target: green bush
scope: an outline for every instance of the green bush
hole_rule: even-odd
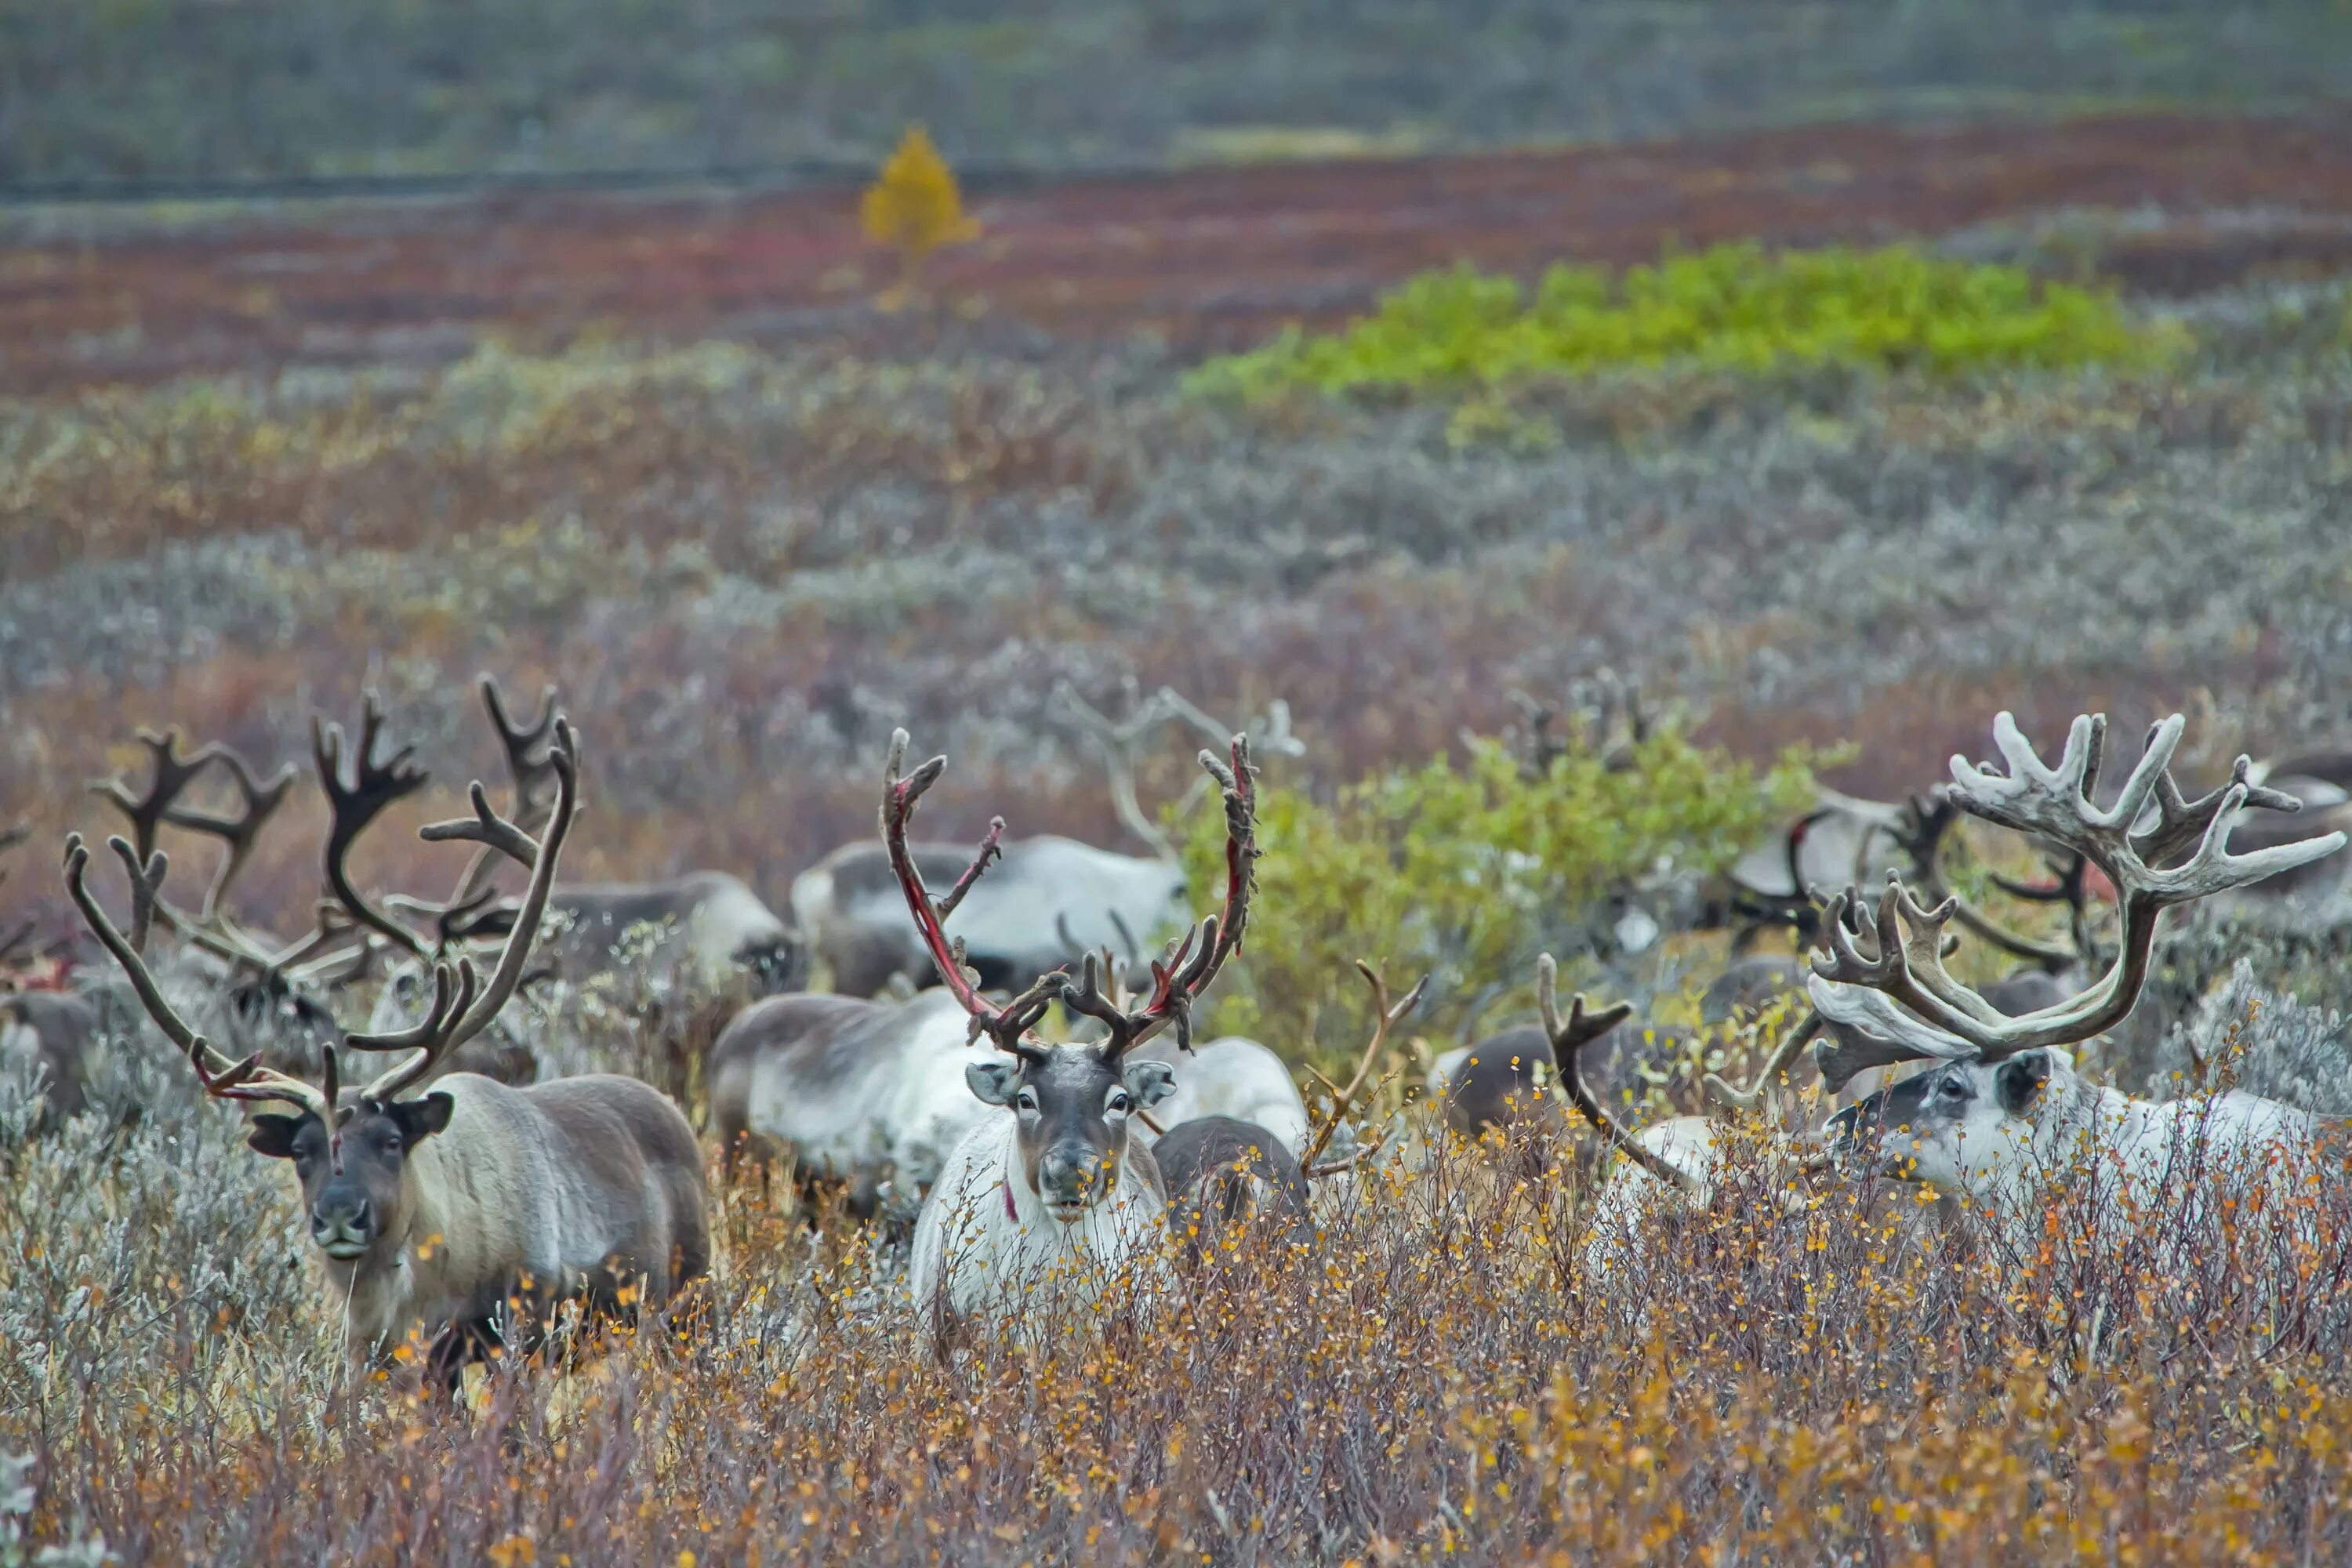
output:
[[[1364,390],[1470,389],[1615,370],[1685,366],[1754,373],[1784,366],[1834,365],[1948,374],[1979,369],[2146,363],[2173,352],[2177,334],[2137,321],[2110,292],[2036,279],[2019,268],[1936,258],[1907,247],[1769,253],[1755,244],[1732,244],[1617,273],[1562,265],[1547,271],[1530,299],[1518,281],[1463,267],[1421,275],[1383,297],[1372,314],[1331,335],[1308,335],[1293,327],[1264,349],[1204,363],[1186,381],[1195,395],[1254,400],[1299,387],[1332,395]]]
[[[1255,1037],[1293,1058],[1329,1067],[1361,1047],[1370,1012],[1349,968],[1356,957],[1383,963],[1399,994],[1421,973],[1432,974],[1431,992],[1412,1027],[1433,1035],[1463,1029],[1529,982],[1535,955],[1549,945],[1566,955],[1579,919],[1610,891],[1650,879],[1720,871],[1774,822],[1810,801],[1813,753],[1792,749],[1765,773],[1668,729],[1651,734],[1613,768],[1590,750],[1571,750],[1535,779],[1500,742],[1479,742],[1460,763],[1446,758],[1364,779],[1325,805],[1297,788],[1261,786],[1259,895],[1244,951],[1220,991],[1213,1027]],[[1194,887],[1221,885],[1224,838],[1222,817],[1195,813],[1184,846]]]

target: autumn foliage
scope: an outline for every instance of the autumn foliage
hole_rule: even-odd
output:
[[[861,199],[861,222],[869,240],[895,250],[901,263],[901,287],[913,287],[925,258],[942,247],[976,237],[980,226],[965,214],[956,177],[922,126],[910,127]]]

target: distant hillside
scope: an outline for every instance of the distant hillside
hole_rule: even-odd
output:
[[[592,170],[685,171],[874,159],[908,121],[924,121],[960,164],[1081,165],[1627,137],[1807,120],[2018,116],[2148,105],[2287,109],[2352,97],[2352,7],[2334,0],[2232,6],[2199,0],[1704,0],[1574,5],[1521,0],[14,0],[0,8],[0,187]]]

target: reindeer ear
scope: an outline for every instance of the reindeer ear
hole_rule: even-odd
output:
[[[1122,1080],[1139,1108],[1147,1110],[1165,1100],[1176,1091],[1174,1069],[1167,1062],[1146,1058],[1129,1061],[1122,1067]]]
[[[999,1060],[982,1060],[969,1064],[965,1070],[966,1082],[977,1098],[989,1104],[1005,1106],[1012,1105],[1019,1089],[1021,1071],[1018,1062]]]
[[[1996,1072],[1996,1089],[2002,1111],[2012,1116],[2022,1114],[2047,1084],[2052,1072],[2051,1053],[2045,1048],[2022,1053],[2001,1063]]]
[[[295,1140],[305,1117],[266,1112],[257,1114],[251,1119],[247,1140],[248,1148],[264,1156],[271,1158],[292,1158]]]
[[[454,1108],[454,1099],[445,1091],[436,1091],[418,1100],[395,1103],[388,1109],[402,1131],[404,1144],[412,1146],[425,1138],[445,1131],[449,1124]]]

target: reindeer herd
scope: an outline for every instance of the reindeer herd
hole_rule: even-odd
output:
[[[691,1319],[712,1259],[709,1173],[781,1168],[902,1246],[904,1287],[944,1348],[967,1320],[1051,1324],[1056,1292],[1121,1275],[1153,1291],[1201,1289],[1200,1237],[1234,1220],[1263,1246],[1315,1247],[1318,1193],[1378,1155],[1407,1177],[1441,1138],[1581,1118],[1618,1153],[1589,1205],[1586,1286],[1603,1289],[1657,1216],[1706,1212],[1749,1158],[1793,1210],[1832,1184],[1876,1177],[1923,1184],[1984,1224],[2030,1227],[2055,1184],[2092,1163],[2114,1177],[2113,1225],[2190,1171],[2229,1206],[2281,1216],[2344,1155],[2345,1130],[2294,1107],[2208,1085],[2157,1103],[2080,1077],[2073,1053],[2118,1026],[2141,997],[2168,910],[2326,886],[2346,796],[2321,756],[2260,772],[2243,757],[2222,785],[2192,800],[2173,777],[2182,721],[2159,723],[2111,800],[2100,785],[2105,721],[2082,717],[2047,763],[2005,712],[1995,722],[1998,765],[1953,762],[1951,784],[1901,808],[1833,796],[1735,871],[1729,909],[1744,931],[1790,925],[1808,955],[1737,957],[1701,1004],[1711,1020],[1787,993],[1805,1005],[1744,1089],[1708,1076],[1714,1111],[1628,1128],[1595,1086],[1589,1061],[1626,1046],[1632,1006],[1561,1003],[1552,958],[1536,966],[1539,1019],[1438,1056],[1422,1100],[1382,1120],[1360,1104],[1421,985],[1396,1000],[1368,964],[1374,1027],[1357,1070],[1316,1118],[1280,1054],[1246,1038],[1194,1039],[1194,1006],[1248,941],[1259,855],[1255,754],[1297,752],[1283,709],[1238,734],[1165,690],[1115,724],[1066,691],[1058,699],[1108,768],[1119,817],[1150,849],[1129,857],[1051,836],[1006,842],[1000,818],[973,854],[912,837],[914,816],[947,760],[906,768],[906,732],[891,739],[876,841],[841,848],[798,879],[783,920],[738,879],[714,870],[632,888],[561,883],[558,865],[582,810],[582,740],[548,695],[523,723],[488,679],[480,693],[509,768],[510,815],[475,783],[467,816],[422,827],[420,840],[474,847],[447,900],[369,895],[351,874],[350,851],[373,822],[427,782],[371,697],[355,735],[314,724],[311,760],[331,814],[313,929],[289,943],[241,922],[229,897],[297,773],[262,777],[232,751],[147,733],[149,786],[102,785],[130,832],[108,841],[127,879],[127,919],[100,902],[79,834],[64,846],[65,889],[121,979],[76,973],[21,931],[0,935],[0,1059],[30,1066],[53,1119],[83,1113],[92,1058],[144,1018],[185,1061],[202,1094],[243,1107],[251,1150],[291,1163],[345,1357],[355,1373],[415,1342],[429,1383],[453,1391],[470,1362],[537,1351],[560,1320]],[[580,984],[638,931],[670,972],[740,1001],[699,1064],[715,1168],[679,1103],[637,1078],[591,1073],[539,1080],[515,1003],[532,986]],[[1201,773],[1226,845],[1218,906],[1160,947],[1197,891],[1135,797],[1132,757],[1145,732],[1171,721],[1216,737]],[[1942,851],[1961,815],[2022,836],[2052,862],[2050,883],[2004,883],[2015,896],[2065,905],[2069,939],[2052,942],[2007,930],[1949,887]],[[164,826],[219,840],[219,866],[193,908],[165,897]],[[1946,967],[1963,931],[2022,967],[1974,988]],[[337,1000],[373,984],[366,1029],[337,1023]],[[191,805],[193,784],[224,778],[235,810]],[[1856,890],[1885,853],[1900,860],[1873,901]],[[392,1065],[352,1088],[344,1074],[363,1054]],[[1789,1095],[1798,1068],[1818,1072],[1822,1093]],[[814,959],[836,991],[804,991]]]

